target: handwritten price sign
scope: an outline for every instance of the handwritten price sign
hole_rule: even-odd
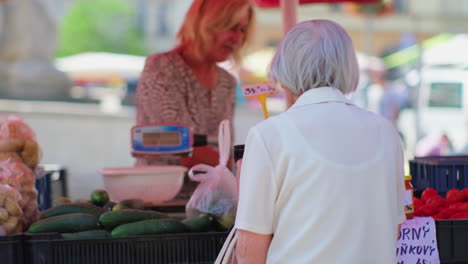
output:
[[[432,217],[417,217],[406,221],[402,224],[397,245],[397,249],[396,251],[398,264],[440,264],[436,238],[436,230],[435,223]]]
[[[278,90],[277,90],[275,85],[270,83],[264,83],[262,84],[258,84],[246,86],[242,87],[243,93],[246,98],[250,98],[261,95],[269,95],[273,94],[278,93]]]

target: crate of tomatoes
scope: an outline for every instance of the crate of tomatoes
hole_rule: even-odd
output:
[[[430,216],[437,220],[442,219],[468,219],[468,187],[460,190],[454,188],[449,190],[445,195],[441,195],[433,188],[426,188],[422,193],[421,197],[413,199],[415,211],[415,216]]]
[[[413,199],[415,212],[415,216],[427,216],[435,218],[438,249],[440,258],[442,263],[468,263],[468,187],[461,190],[455,188],[451,189],[443,196],[433,188],[428,188],[423,191],[421,197]]]

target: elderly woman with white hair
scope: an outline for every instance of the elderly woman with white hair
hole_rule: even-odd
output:
[[[283,87],[287,95],[296,102],[285,112],[270,118],[251,128],[247,137],[240,178],[240,196],[235,227],[239,230],[236,254],[238,263],[301,263],[396,264],[397,227],[405,220],[404,205],[405,188],[403,151],[399,136],[390,122],[379,116],[356,106],[345,97],[356,89],[359,76],[355,52],[351,39],[342,27],[330,20],[311,20],[299,24],[290,30],[281,43],[270,65],[269,78]]]

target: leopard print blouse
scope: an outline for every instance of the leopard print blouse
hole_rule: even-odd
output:
[[[235,102],[235,93],[236,81],[234,77],[225,70],[218,67],[219,78],[217,87],[211,91],[203,87],[196,78],[192,71],[177,51],[172,50],[164,53],[158,53],[148,57],[137,88],[136,98],[137,124],[177,124],[189,126],[193,128],[195,134],[200,134],[207,135],[209,140],[216,140],[218,135],[218,127],[221,121],[226,119],[230,120],[232,125]]]

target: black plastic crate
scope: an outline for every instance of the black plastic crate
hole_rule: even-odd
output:
[[[409,161],[410,173],[412,176],[412,181],[415,191],[421,191],[427,188],[434,188],[440,193],[445,193],[452,188],[461,189],[468,187],[468,156],[433,156],[431,157],[418,157],[413,160]]]
[[[0,236],[0,263],[5,264],[23,264],[23,235],[21,234],[15,234],[17,235]]]
[[[436,232],[438,248],[439,252],[439,256],[442,263],[450,264],[461,263],[468,263],[468,220],[435,220],[436,226]]]
[[[24,248],[27,258],[25,263],[32,264],[79,264],[83,263],[88,264],[154,264],[158,263],[171,264],[194,263],[198,264],[213,263],[222,247],[228,233],[223,232],[221,233],[201,233],[144,236],[121,238],[103,238],[95,239],[63,240],[59,234],[48,234],[26,235],[24,242]]]

